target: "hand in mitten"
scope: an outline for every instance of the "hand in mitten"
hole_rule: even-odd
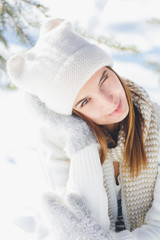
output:
[[[44,193],[42,197],[42,205],[45,217],[49,224],[55,240],[111,240],[115,239],[115,233],[109,231],[105,234],[102,227],[98,224],[96,219],[89,209],[86,203],[79,193],[74,192],[66,195],[64,199],[54,193]]]
[[[47,108],[45,104],[39,100],[39,98],[33,95],[26,93],[25,95],[27,106],[28,104],[29,109],[32,113],[46,122],[51,125],[53,125],[59,127],[64,130],[64,136],[66,137],[66,141],[65,150],[69,158],[71,158],[73,154],[82,149],[92,144],[96,144],[97,148],[99,145],[93,133],[88,125],[84,120],[77,116],[73,115],[68,115],[59,114]]]

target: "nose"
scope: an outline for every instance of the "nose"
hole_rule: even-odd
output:
[[[98,96],[97,95],[98,99],[99,100],[97,100],[99,104],[99,106],[105,106],[107,105],[111,107],[112,109],[112,105],[114,107],[118,105],[119,101],[119,97],[113,93],[111,92],[100,92]]]

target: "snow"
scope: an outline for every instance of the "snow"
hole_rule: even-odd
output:
[[[41,124],[31,116],[25,107],[23,94],[20,90],[12,91],[0,90],[0,108],[1,112],[0,137],[0,143],[1,147],[0,156],[0,186],[1,191],[0,220],[1,225],[0,238],[7,240],[11,238],[27,240],[38,239],[49,239],[45,226],[41,224],[41,218],[38,211],[40,206],[40,199],[41,193],[48,190],[48,188],[36,149],[36,132]],[[46,0],[46,6],[48,5],[50,9],[50,16],[66,18],[72,22],[74,26],[84,29],[92,35],[109,37],[123,45],[136,45],[140,53],[132,53],[129,51],[122,51],[104,46],[112,57],[114,61],[114,69],[121,75],[133,80],[143,86],[149,93],[152,99],[160,102],[160,76],[151,65],[146,63],[150,61],[160,63],[160,25],[150,24],[147,21],[153,18],[159,18],[159,0],[113,0],[75,1],[71,0],[65,1]],[[7,52],[1,47],[2,52],[4,52],[5,56],[9,56],[20,51],[25,48],[12,39],[12,35],[8,35],[10,43],[10,47]],[[45,1],[38,1],[43,4]]]

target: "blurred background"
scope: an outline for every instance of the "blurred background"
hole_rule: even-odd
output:
[[[0,3],[0,147],[0,185],[1,189],[0,206],[0,238],[6,240],[13,238],[27,240],[38,239],[48,239],[47,230],[41,223],[41,218],[38,211],[39,207],[39,201],[41,193],[47,190],[47,185],[44,178],[43,172],[36,149],[36,132],[42,123],[37,121],[34,117],[30,115],[25,105],[23,92],[16,88],[9,78],[6,73],[6,61],[8,57],[14,54],[28,49],[34,45],[39,35],[39,29],[42,22],[49,17],[55,17],[66,18],[72,22],[75,30],[91,41],[101,45],[112,57],[114,61],[114,68],[121,76],[125,76],[141,85],[147,90],[154,101],[160,102],[160,19],[159,14],[160,4],[160,0],[84,0],[78,1],[74,0],[47,0],[43,1],[23,0],[1,0]]]

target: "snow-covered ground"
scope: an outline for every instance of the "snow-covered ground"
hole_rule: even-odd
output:
[[[0,235],[1,239],[8,240],[12,238],[25,240],[40,239],[50,239],[45,237],[45,229],[37,234],[38,223],[40,218],[38,214],[40,194],[48,189],[36,150],[36,132],[41,124],[32,117],[27,110],[24,103],[23,92],[19,91],[8,91],[0,90],[0,110],[1,114],[0,123],[0,143],[1,147],[0,154],[0,185],[1,189],[0,220],[1,226]],[[119,74],[131,79],[145,87],[148,91],[153,99],[160,102],[160,74],[157,73],[152,66],[146,63],[150,61],[160,63],[160,25],[150,24],[147,21],[153,18],[159,18],[159,11],[160,5],[159,0],[100,0],[88,1],[84,0],[78,1],[69,0],[67,1],[61,0],[57,1],[53,0],[46,0],[46,5],[50,6],[50,14],[54,17],[59,17],[68,18],[77,27],[84,28],[90,35],[105,36],[119,42],[123,45],[136,45],[140,53],[132,53],[128,51],[122,51],[103,46],[111,55],[114,61],[114,68]],[[22,47],[12,42],[8,55],[20,50]],[[44,3],[43,0],[38,2]]]

